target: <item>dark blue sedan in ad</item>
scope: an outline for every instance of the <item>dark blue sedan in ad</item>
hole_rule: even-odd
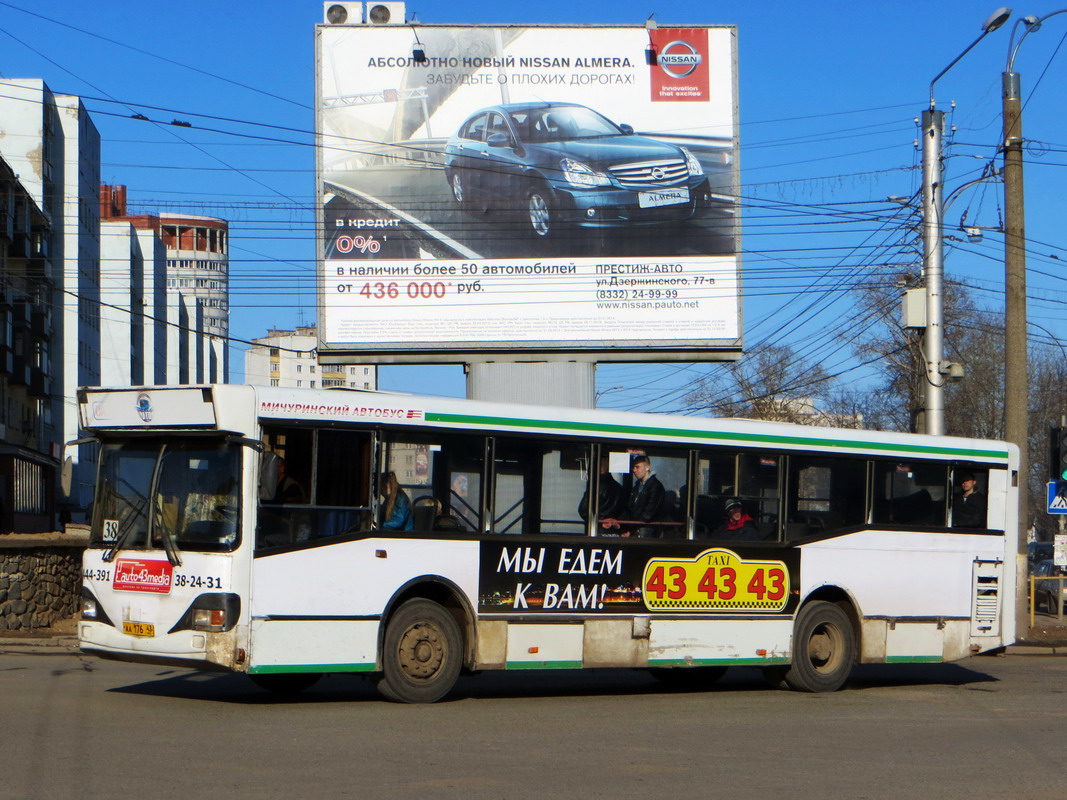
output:
[[[468,212],[511,211],[525,222],[532,237],[549,239],[565,228],[620,228],[675,223],[693,219],[712,204],[712,191],[704,167],[686,147],[636,134],[629,125],[619,125],[590,108],[572,103],[531,102],[504,104],[481,109],[470,116],[446,145],[444,167],[454,197]]]

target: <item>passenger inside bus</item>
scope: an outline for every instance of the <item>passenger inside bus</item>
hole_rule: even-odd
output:
[[[411,502],[406,493],[399,485],[395,471],[390,471],[380,476],[379,483],[379,490],[383,498],[381,509],[382,528],[389,530],[395,530],[410,531],[414,530],[414,521]]]
[[[628,497],[617,518],[601,519],[601,527],[608,533],[616,532],[623,537],[658,538],[665,536],[664,527],[671,527],[669,508],[666,489],[656,476],[650,457],[642,452],[631,457],[631,482]],[[684,526],[673,523],[680,533]]]
[[[958,487],[952,497],[952,527],[961,527],[985,528],[987,523],[987,503],[986,496],[979,488],[975,473],[971,471],[964,471],[957,474]]]
[[[610,460],[605,456],[600,459],[597,495],[597,515],[599,519],[618,517],[624,508],[624,489],[612,475],[609,470]],[[578,510],[579,515],[583,521],[587,521],[589,516],[589,487],[579,503]]]
[[[730,498],[725,505],[725,517],[723,521],[711,534],[712,538],[743,540],[751,541],[761,539],[762,535],[754,519],[746,512],[740,498]]]
[[[274,494],[274,502],[282,504],[302,504],[307,503],[307,493],[301,483],[287,473],[286,462],[283,457],[277,457],[277,484]]]

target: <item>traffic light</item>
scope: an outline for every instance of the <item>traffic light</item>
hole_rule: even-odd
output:
[[[1051,479],[1063,483],[1067,483],[1067,428],[1055,427],[1050,430],[1050,457],[1049,466]]]

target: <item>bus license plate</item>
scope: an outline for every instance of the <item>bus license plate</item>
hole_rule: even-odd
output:
[[[684,188],[656,191],[645,191],[640,193],[638,199],[640,208],[650,208],[685,203],[689,203],[690,197],[688,188]]]
[[[143,637],[154,637],[154,624],[137,622],[123,621],[123,632],[128,635]]]

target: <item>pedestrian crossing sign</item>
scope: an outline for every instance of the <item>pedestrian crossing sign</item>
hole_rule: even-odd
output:
[[[1067,514],[1067,483],[1053,481],[1049,481],[1047,485],[1048,489],[1048,496],[1047,513],[1052,514]]]

